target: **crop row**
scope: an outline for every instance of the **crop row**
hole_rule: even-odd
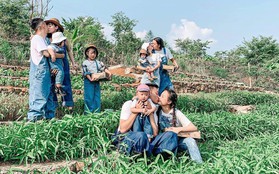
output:
[[[278,172],[278,158],[279,122],[278,116],[273,116],[253,113],[249,115],[235,115],[226,113],[204,114],[190,114],[189,117],[200,129],[203,135],[205,141],[200,146],[201,152],[205,162],[202,166],[190,162],[189,157],[185,154],[181,154],[178,159],[172,158],[166,161],[159,156],[150,159],[144,158],[140,158],[132,159],[113,152],[109,138],[114,131],[117,125],[119,117],[119,112],[102,112],[104,113],[85,116],[70,117],[69,115],[60,120],[54,120],[50,122],[26,123],[15,123],[9,126],[4,126],[0,127],[0,131],[2,135],[0,138],[0,161],[13,161],[21,163],[40,162],[48,160],[70,159],[83,158],[92,155],[97,156],[99,160],[90,165],[87,172],[105,173],[111,171],[114,173],[120,173],[126,171],[130,173],[138,172],[143,173],[163,173],[167,171],[170,173],[181,173],[187,171],[191,173],[253,173]]]

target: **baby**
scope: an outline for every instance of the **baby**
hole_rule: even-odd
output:
[[[138,60],[138,65],[142,67],[143,68],[153,68],[152,64],[147,60],[147,51],[145,49],[141,49],[140,52],[140,58]],[[152,73],[154,72],[149,72],[150,73],[147,73],[148,78],[151,82],[152,81],[156,79],[158,78]]]

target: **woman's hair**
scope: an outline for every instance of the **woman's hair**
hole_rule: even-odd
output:
[[[164,45],[164,42],[162,38],[158,37],[156,37],[152,40],[155,40],[159,46],[160,50],[161,49],[165,47]]]
[[[172,121],[173,127],[176,127],[176,112],[175,112],[177,101],[177,96],[176,92],[172,89],[167,88],[167,89],[164,90],[167,91],[169,94],[169,96],[168,100],[171,101],[171,105],[170,103],[172,110],[173,108],[173,114],[172,112],[173,117]],[[160,126],[159,121],[160,113],[162,109],[162,108],[160,105],[156,113],[158,117],[158,128],[160,131]]]
[[[173,89],[166,89],[167,92],[168,90],[169,96],[168,100],[171,101],[171,107],[173,110],[173,121],[172,119],[173,123],[173,126],[176,127],[176,118],[177,120],[175,111],[177,100],[177,95]]]
[[[36,31],[40,26],[42,22],[43,22],[45,21],[41,18],[33,18],[30,23],[30,27],[34,30]]]

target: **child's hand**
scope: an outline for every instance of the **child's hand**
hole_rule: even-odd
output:
[[[149,116],[152,112],[150,109],[146,109],[145,115]]]
[[[56,57],[51,57],[53,63],[54,62],[56,61]]]

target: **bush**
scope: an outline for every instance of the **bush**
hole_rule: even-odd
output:
[[[218,67],[215,67],[211,69],[211,72],[212,74],[221,78],[227,78],[229,73],[230,72],[226,69]]]

